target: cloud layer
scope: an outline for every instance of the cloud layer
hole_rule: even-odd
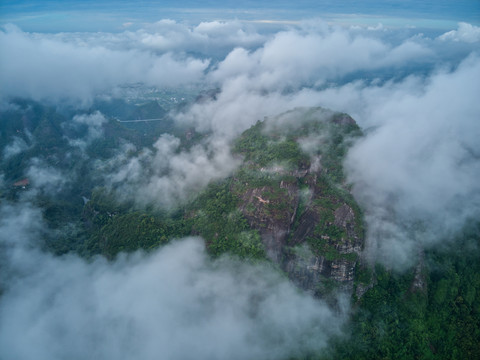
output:
[[[33,99],[54,101],[67,100],[88,104],[96,94],[106,92],[118,85],[141,82],[148,85],[169,86],[176,86],[187,83],[194,83],[202,78],[203,72],[208,67],[208,61],[168,52],[157,55],[151,52],[125,48],[113,49],[100,44],[84,42],[77,38],[68,40],[39,34],[25,33],[14,27],[10,27],[0,33],[0,48],[8,49],[0,58],[0,69],[1,95],[29,97]]]
[[[463,23],[456,29],[432,38],[411,29],[391,29],[382,25],[374,27],[331,27],[320,21],[307,21],[272,33],[242,22],[205,22],[191,27],[167,19],[137,30],[118,33],[80,33],[36,34],[9,27],[0,32],[0,63],[0,97],[22,96],[52,102],[67,101],[86,106],[98,95],[112,92],[116,86],[141,83],[158,88],[201,84],[207,89],[218,88],[217,96],[194,103],[171,117],[205,135],[201,143],[184,150],[179,139],[164,133],[151,148],[138,149],[126,143],[116,156],[94,164],[105,173],[106,182],[123,199],[134,199],[139,207],[149,203],[166,208],[185,200],[212,180],[229,175],[239,163],[230,155],[231,140],[255,122],[299,106],[322,106],[352,114],[366,134],[348,153],[345,168],[356,197],[364,209],[367,226],[366,257],[401,270],[413,264],[420,248],[450,241],[465,223],[480,216],[480,131],[478,27]],[[0,357],[17,359],[154,358],[183,359],[193,357],[203,359],[275,359],[323,350],[331,336],[339,333],[346,316],[301,293],[268,267],[243,264],[227,259],[212,261],[206,256],[201,239],[183,239],[150,254],[135,253],[108,263],[99,257],[88,262],[73,255],[58,257],[39,251],[39,243],[49,232],[43,224],[41,210],[21,201],[15,205],[2,202],[0,218]],[[35,187],[51,193],[65,185],[65,173],[35,157],[27,171]],[[82,149],[101,136],[106,119],[101,113],[72,117],[68,126],[85,128],[84,137],[69,141]],[[5,159],[25,151],[29,144],[15,136],[1,152]],[[318,139],[308,138],[306,149],[316,145]]]
[[[458,29],[449,31],[439,36],[439,39],[443,41],[451,41],[473,43],[480,42],[480,27],[475,26],[464,22],[458,24]]]
[[[27,204],[4,204],[0,210],[0,245],[6,258],[2,259],[1,286],[4,292],[0,300],[0,356],[4,358],[27,359],[80,359],[91,358],[114,359],[156,359],[160,356],[170,359],[250,359],[254,358],[275,359],[296,356],[323,349],[331,336],[339,334],[345,318],[345,313],[335,312],[325,304],[301,293],[276,272],[266,266],[245,264],[229,259],[222,259],[212,262],[205,253],[203,241],[194,238],[177,241],[151,254],[137,253],[121,257],[113,262],[98,258],[88,262],[75,256],[56,257],[39,251],[35,243],[45,231],[39,210]]]
[[[370,256],[392,262],[389,254],[398,253],[399,265],[411,261],[419,241],[413,223],[420,221],[428,230],[420,242],[424,245],[454,233],[469,219],[478,215],[478,147],[477,143],[479,109],[475,97],[479,92],[475,79],[479,79],[478,27],[465,23],[439,36],[430,38],[414,29],[394,29],[381,25],[374,27],[337,27],[315,20],[301,22],[276,32],[266,32],[260,27],[240,22],[204,22],[192,27],[171,20],[163,20],[138,30],[118,33],[72,33],[44,34],[26,33],[12,26],[0,32],[0,47],[10,50],[1,55],[0,79],[2,96],[28,96],[38,99],[73,99],[78,103],[87,103],[97,95],[124,84],[139,83],[157,87],[176,86],[201,82],[205,88],[218,88],[217,96],[194,104],[173,115],[177,122],[208,134],[203,143],[189,150],[181,150],[179,140],[169,135],[162,136],[151,149],[139,149],[136,156],[127,156],[133,148],[129,145],[116,157],[99,165],[107,172],[107,183],[126,199],[134,199],[139,205],[153,203],[161,207],[175,204],[206,185],[210,180],[226,176],[232,172],[237,164],[229,153],[231,139],[265,116],[272,116],[298,106],[323,106],[350,113],[364,129],[372,129],[350,152],[347,162],[348,177],[355,185],[355,194],[366,210],[369,233],[367,250]],[[88,126],[87,138],[75,140],[82,148],[100,133],[104,118],[99,114],[74,118],[72,124]],[[2,152],[7,156],[23,151],[25,144],[13,138],[11,144]]]
[[[480,132],[478,117],[480,109],[476,96],[480,91],[480,86],[476,80],[480,77],[480,62],[478,56],[470,56],[453,71],[442,71],[423,81],[419,79],[409,79],[400,83],[374,88],[357,89],[357,97],[370,125],[376,127],[350,151],[346,164],[350,179],[354,184],[357,197],[367,211],[371,255],[380,255],[387,264],[408,263],[416,259],[411,255],[419,247],[438,243],[451,238],[467,221],[477,219],[480,214],[480,186],[477,180],[480,175],[480,148],[477,136]]]
[[[478,27],[461,22],[457,31],[453,30],[435,39],[431,39],[410,29],[390,30],[384,27],[331,27],[320,21],[305,21],[296,26],[284,26],[282,31],[272,32],[266,31],[259,25],[237,21],[223,22],[217,21],[203,22],[195,26],[189,26],[170,20],[162,20],[135,31],[126,31],[119,33],[60,33],[54,34],[26,33],[12,25],[6,26],[0,33],[0,48],[5,49],[0,56],[0,96],[21,96],[53,101],[68,100],[87,105],[96,95],[111,91],[118,85],[143,83],[148,86],[165,87],[203,83],[207,80],[220,85],[244,78],[250,88],[262,91],[277,91],[308,86],[321,85],[360,71],[375,71],[401,68],[406,64],[431,64],[440,49],[451,48],[458,39],[472,44],[478,40]],[[397,35],[402,34],[400,42]]]

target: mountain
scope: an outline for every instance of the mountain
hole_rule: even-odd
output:
[[[239,208],[251,227],[259,232],[268,258],[281,267],[298,286],[319,296],[326,293],[329,286],[338,287],[349,292],[353,289],[354,272],[364,241],[362,214],[346,183],[342,168],[342,161],[349,144],[362,133],[353,119],[347,115],[333,112],[320,108],[306,108],[293,110],[257,124],[242,134],[235,144],[235,151],[244,157],[244,162],[238,172],[233,175],[231,190],[239,200]]]
[[[87,112],[66,111],[23,100],[16,100],[15,106],[0,113],[1,125],[0,138],[2,147],[0,205],[31,203],[39,209],[48,228],[38,240],[43,250],[58,255],[76,253],[90,261],[100,255],[110,260],[141,249],[150,252],[178,238],[195,235],[203,237],[210,258],[234,257],[246,263],[265,264],[288,277],[301,292],[307,292],[337,308],[345,301],[351,305],[350,321],[344,326],[344,335],[332,339],[327,353],[310,355],[312,359],[359,359],[406,358],[452,359],[479,358],[480,324],[480,228],[474,219],[458,236],[457,249],[448,246],[423,249],[416,267],[400,272],[363,260],[366,228],[361,208],[352,195],[342,164],[349,147],[363,135],[350,115],[321,108],[299,108],[259,121],[236,138],[232,145],[232,157],[237,165],[227,176],[213,178],[202,190],[194,192],[174,206],[163,208],[151,203],[140,205],[130,198],[121,196],[124,188],[112,186],[109,182],[126,163],[145,167],[141,174],[148,176],[156,170],[149,161],[160,148],[157,141],[167,129],[177,135],[172,157],[187,149],[194,152],[209,136],[176,126],[156,105],[121,105],[140,116],[165,115],[165,122],[126,126],[115,119],[97,111],[115,111],[115,104],[98,104]],[[164,175],[173,170],[165,165]]]
[[[340,288],[350,293],[353,289],[355,270],[364,241],[362,213],[350,192],[342,170],[342,161],[349,144],[362,133],[353,119],[347,115],[319,108],[296,109],[271,119],[262,120],[246,131],[236,140],[233,151],[243,162],[232,176],[209,185],[205,191],[195,198],[174,216],[152,217],[152,229],[142,228],[144,242],[137,240],[136,245],[149,248],[169,238],[194,234],[200,235],[206,240],[209,251],[216,256],[226,252],[246,258],[267,258],[282,269],[301,288],[319,296],[325,295],[333,289]],[[103,199],[94,196],[86,206],[85,215],[89,224],[99,224],[93,227],[95,234],[88,246],[110,256],[121,250],[136,250],[131,239],[139,239],[139,234],[130,230],[137,227],[127,223],[140,221],[146,214],[123,213],[111,205],[105,207]],[[319,139],[321,143],[311,144]]]

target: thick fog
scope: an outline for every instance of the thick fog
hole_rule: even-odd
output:
[[[355,196],[365,212],[367,231],[365,257],[400,270],[413,265],[420,248],[451,242],[467,222],[480,216],[480,101],[480,28],[461,22],[456,29],[427,36],[419,28],[376,26],[334,26],[315,20],[284,26],[280,31],[267,31],[252,23],[215,21],[189,26],[166,19],[139,30],[116,33],[29,33],[11,25],[0,32],[0,56],[0,104],[6,108],[9,98],[19,96],[53,104],[66,102],[80,109],[89,107],[97,96],[111,96],[119,86],[142,83],[156,88],[190,86],[205,90],[218,89],[217,95],[170,114],[178,124],[190,126],[203,136],[200,144],[182,150],[179,139],[169,134],[162,135],[151,148],[139,149],[124,143],[114,157],[94,163],[121,200],[134,200],[138,206],[153,205],[166,208],[181,202],[213,180],[230,175],[240,163],[230,152],[233,138],[258,121],[297,107],[320,106],[351,114],[365,134],[349,151],[344,167]],[[136,253],[108,262],[100,258],[86,261],[73,255],[58,257],[42,252],[36,243],[48,232],[39,210],[26,201],[17,204],[1,203],[0,230],[1,248],[0,357],[20,359],[134,358],[271,359],[323,349],[331,335],[338,334],[346,314],[299,292],[271,269],[258,265],[241,264],[233,260],[208,260],[201,239],[182,239],[150,254]],[[73,116],[69,125],[87,127],[85,138],[67,139],[70,145],[82,151],[102,134],[107,118],[101,113]],[[38,180],[31,187],[51,191],[62,187],[69,175],[34,158],[28,170]],[[25,151],[30,145],[16,136],[1,152],[5,159]]]

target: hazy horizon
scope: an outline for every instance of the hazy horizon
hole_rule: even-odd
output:
[[[136,29],[150,23],[167,18],[192,25],[207,21],[228,21],[235,20],[247,22],[259,22],[272,25],[293,23],[307,19],[320,18],[331,24],[346,25],[375,25],[382,22],[385,26],[398,27],[408,26],[426,30],[440,31],[448,28],[459,22],[468,22],[475,25],[480,25],[480,5],[477,0],[446,1],[411,1],[399,0],[377,1],[359,1],[347,0],[335,2],[324,0],[320,1],[302,0],[294,3],[287,1],[272,2],[244,1],[240,3],[232,1],[209,1],[205,2],[191,1],[145,1],[133,3],[129,1],[80,1],[76,0],[62,1],[3,1],[0,5],[0,26],[12,22],[26,31],[40,32],[93,31],[119,32],[127,28]]]

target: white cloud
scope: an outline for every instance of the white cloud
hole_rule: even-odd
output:
[[[190,27],[169,19],[159,21],[130,35],[134,37],[139,37],[141,42],[145,45],[161,51],[193,51],[211,56],[212,55],[224,55],[225,49],[230,49],[235,46],[241,46],[250,47],[259,45],[266,39],[265,35],[259,34],[255,28],[239,21],[219,21],[201,22],[196,26]]]
[[[95,94],[107,91],[118,85],[141,82],[151,86],[175,86],[187,83],[194,83],[202,79],[204,71],[208,65],[208,61],[168,53],[157,55],[151,52],[132,49],[113,50],[101,45],[74,42],[40,34],[29,34],[13,28],[0,32],[0,48],[7,49],[0,58],[0,82],[3,84],[0,95],[31,97],[36,100],[74,100],[88,103]]]
[[[475,43],[480,41],[480,27],[475,26],[464,22],[459,22],[457,30],[452,30],[445,33],[438,37],[441,41],[451,41],[460,42]]]
[[[464,61],[455,71],[437,73],[426,81],[411,78],[396,84],[391,83],[381,87],[363,88],[354,88],[356,105],[351,97],[349,107],[363,107],[363,118],[376,128],[367,134],[350,152],[346,163],[350,179],[355,185],[355,194],[366,209],[370,235],[368,239],[372,255],[382,257],[388,264],[401,266],[414,260],[414,253],[419,247],[453,238],[456,232],[470,219],[478,218],[480,214],[480,186],[477,180],[480,176],[480,148],[478,143],[480,106],[476,94],[480,93],[480,62],[478,57],[472,56]],[[424,229],[420,235],[413,230],[416,223]],[[405,253],[405,258],[399,260],[398,253]]]
[[[73,124],[78,124],[87,126],[87,133],[84,138],[74,139],[69,139],[69,143],[73,146],[77,146],[83,150],[94,140],[100,138],[103,134],[103,126],[107,121],[103,114],[98,111],[90,114],[75,115],[69,125]]]
[[[27,171],[27,175],[35,191],[36,190],[42,190],[51,193],[55,193],[61,189],[68,181],[68,177],[59,170],[49,165],[43,160],[39,158],[34,158],[30,160],[30,165]]]
[[[141,82],[155,86],[185,84],[201,80],[206,88],[218,87],[219,91],[215,98],[194,104],[175,116],[176,121],[193,126],[200,132],[211,132],[202,144],[187,151],[181,149],[177,138],[163,136],[152,149],[145,149],[132,158],[123,154],[103,166],[114,174],[108,181],[127,198],[134,198],[140,204],[152,202],[168,206],[185,199],[213,179],[229,175],[237,165],[230,154],[229,147],[232,139],[264,116],[272,116],[298,106],[322,106],[350,113],[369,133],[350,153],[349,172],[360,200],[371,212],[368,216],[372,254],[388,253],[387,248],[395,248],[408,259],[417,242],[401,224],[415,218],[427,223],[434,223],[447,234],[462,226],[469,216],[476,215],[478,199],[474,179],[478,178],[478,165],[469,154],[479,154],[476,142],[478,110],[476,95],[480,92],[474,81],[479,78],[476,39],[477,27],[461,22],[458,29],[432,40],[409,29],[396,30],[384,27],[377,30],[331,27],[320,21],[307,21],[275,33],[261,33],[254,24],[246,25],[239,22],[210,22],[191,27],[169,20],[163,20],[137,31],[114,34],[32,34],[10,29],[0,33],[0,47],[11,50],[1,57],[0,81],[8,86],[2,87],[3,94],[59,99],[73,97],[87,102],[94,94],[128,82]],[[200,59],[186,56],[186,52],[199,54]],[[435,70],[432,66],[436,61],[443,67]],[[440,41],[463,39],[461,44],[456,41]]]
[[[0,34],[0,48],[7,49],[0,58],[0,81],[5,84],[0,93],[5,96],[23,96],[41,100],[47,99],[55,101],[74,98],[87,104],[96,94],[112,90],[115,86],[140,82],[150,86],[165,87],[196,83],[204,80],[204,74],[210,64],[210,59],[220,59],[219,68],[211,72],[210,79],[221,83],[234,76],[246,76],[256,88],[269,91],[308,85],[317,85],[358,70],[368,70],[402,64],[406,61],[426,59],[431,51],[411,38],[408,43],[395,46],[364,31],[351,32],[341,28],[331,28],[320,22],[309,21],[274,34],[260,33],[254,25],[236,21],[224,22],[215,21],[201,23],[193,28],[170,20],[163,20],[135,31],[126,31],[118,34],[98,33],[68,33],[50,34],[26,33],[13,26],[7,26]]]
[[[369,70],[380,69],[390,66],[399,66],[407,61],[425,61],[432,53],[430,49],[412,39],[398,45],[393,46],[381,40],[361,34],[355,34],[340,28],[331,28],[326,30],[322,27],[305,27],[301,29],[293,29],[278,33],[257,50],[253,51],[238,48],[232,51],[211,75],[212,80],[222,83],[236,77],[245,77],[250,80],[249,88],[258,90],[279,91],[292,86],[296,88],[308,85],[321,85],[329,80],[333,80],[359,70]]]
[[[369,26],[368,25],[367,30],[372,31],[384,31],[386,30],[383,24],[381,23],[379,23],[375,26]]]
[[[0,300],[0,354],[1,358],[30,359],[80,359],[91,358],[114,359],[156,359],[160,356],[170,359],[278,359],[292,357],[323,349],[331,336],[339,334],[346,314],[334,311],[324,303],[298,291],[294,286],[272,269],[263,265],[251,265],[228,259],[210,260],[200,239],[186,239],[178,241],[150,254],[137,253],[120,257],[112,263],[98,257],[88,262],[73,255],[57,257],[41,252],[32,242],[42,236],[43,228],[40,211],[28,205],[3,205],[0,209],[0,245],[9,256],[2,264],[1,284],[4,291]]]
[[[123,151],[118,156],[101,165],[106,173],[105,180],[109,186],[115,190],[120,199],[127,200],[132,200],[138,205],[143,206],[147,204],[162,208],[174,206],[189,199],[194,194],[203,188],[212,180],[226,177],[238,166],[238,160],[231,155],[229,146],[225,141],[208,139],[204,144],[198,144],[187,150],[181,150],[180,145],[180,140],[172,135],[163,134],[154,145],[154,150],[143,149],[138,156],[126,158]]]
[[[16,136],[14,136],[12,142],[6,146],[3,150],[3,155],[4,159],[7,159],[24,151],[28,149],[29,145],[21,138]]]

